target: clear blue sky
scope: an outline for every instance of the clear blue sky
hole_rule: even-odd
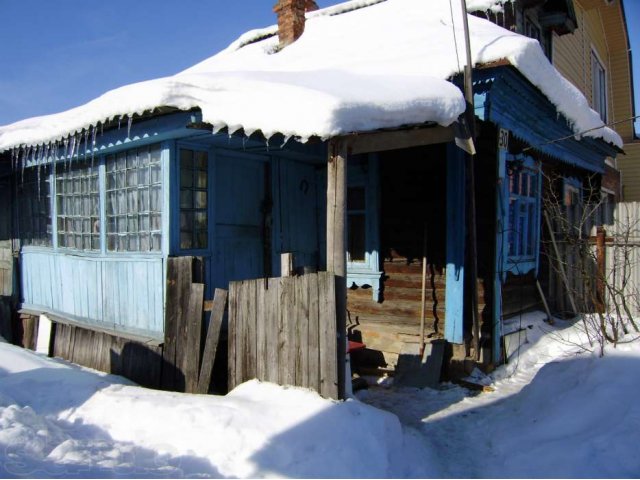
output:
[[[235,0],[227,1],[205,0],[112,0],[106,1],[82,0],[0,0],[0,125],[38,115],[54,113],[83,104],[108,90],[130,83],[173,74],[221,50],[246,30],[263,27],[276,23],[272,8],[277,0]],[[625,5],[634,59],[634,75],[636,95],[636,112],[640,113],[640,0],[626,0]],[[338,0],[317,0],[321,8],[340,2]],[[640,134],[640,122],[636,122],[636,129]]]

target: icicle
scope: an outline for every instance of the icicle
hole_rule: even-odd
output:
[[[64,167],[67,168],[67,158],[69,142],[69,137],[65,137],[63,140],[63,159]]]
[[[92,126],[92,142],[91,155],[92,167],[93,169],[94,156],[96,145],[96,138],[97,128],[96,126]]]
[[[248,137],[244,136],[242,138],[242,148],[244,152],[246,149],[246,144],[247,138]]]
[[[280,145],[280,149],[284,149],[284,148],[287,143],[292,137],[291,135],[285,135],[282,144]]]
[[[127,138],[129,138],[130,139],[132,123],[133,121],[133,115],[131,115],[128,117],[127,134]]]
[[[121,124],[122,116],[119,116],[118,119],[118,130],[120,130],[121,126]]]
[[[88,134],[88,130],[85,129],[83,132],[84,148],[84,160],[86,160],[87,154],[87,146]]]

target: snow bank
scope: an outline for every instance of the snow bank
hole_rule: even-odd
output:
[[[433,457],[440,459],[443,477],[474,478],[635,478],[640,471],[640,459],[637,454],[637,440],[640,424],[640,342],[607,348],[604,358],[592,352],[581,324],[558,320],[554,327],[543,322],[545,315],[539,311],[522,316],[521,322],[525,341],[518,355],[513,356],[510,363],[499,368],[487,378],[494,388],[495,392],[479,394],[450,384],[441,390],[398,389],[364,393],[361,398],[374,405],[384,407],[398,414],[403,423],[416,426],[429,442]]]
[[[462,92],[446,80],[461,70],[465,58],[460,5],[453,1],[453,17],[448,0],[355,0],[309,14],[304,35],[296,42],[279,52],[274,27],[249,32],[220,53],[174,76],[126,86],[109,92],[87,104],[59,114],[33,118],[0,128],[0,151],[23,145],[47,144],[119,116],[132,116],[164,105],[182,109],[201,108],[204,122],[211,123],[216,131],[227,126],[231,132],[243,128],[247,134],[260,129],[267,138],[277,133],[306,139],[314,135],[324,138],[354,131],[363,131],[429,121],[449,126],[465,108]],[[485,20],[469,16],[473,61],[477,64],[506,59],[543,92],[572,125],[575,133],[603,126],[597,113],[590,109],[584,96],[550,65],[537,42],[505,30]],[[622,147],[621,138],[608,127],[587,133]]]
[[[406,466],[415,464],[410,452],[419,452],[419,442],[404,433],[396,416],[355,401],[341,402],[329,401],[308,390],[281,387],[254,381],[242,385],[225,397],[160,392],[135,386],[119,377],[103,374],[49,359],[2,342],[0,353],[0,477],[112,477],[174,477],[193,476],[226,477],[391,477],[411,475]]]

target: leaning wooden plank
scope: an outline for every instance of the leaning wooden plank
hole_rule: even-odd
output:
[[[198,383],[197,393],[206,394],[209,390],[215,358],[219,341],[220,334],[227,298],[227,291],[222,289],[215,289],[214,298],[204,349]]]
[[[199,370],[201,333],[202,327],[204,284],[198,283],[193,283],[190,289],[188,309],[184,318],[188,348],[185,348],[184,363],[185,380],[186,392],[193,393],[197,390]]]
[[[320,333],[319,338],[320,360],[320,394],[325,397],[337,399],[338,395],[337,335],[336,324],[336,310],[335,277],[331,272],[322,272],[318,274],[319,276],[319,327]]]
[[[236,343],[238,318],[237,301],[237,292],[241,282],[230,282],[229,287],[229,304],[228,327],[228,390],[231,391],[236,385]]]

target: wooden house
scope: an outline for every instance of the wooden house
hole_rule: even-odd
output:
[[[640,143],[634,130],[634,99],[631,50],[623,0],[607,2],[601,1],[574,0],[575,9],[578,26],[572,34],[556,38],[554,43],[552,59],[555,67],[568,79],[581,90],[590,101],[591,106],[600,113],[605,122],[610,123],[623,139],[625,154],[606,162],[606,174],[603,187],[604,194],[612,201],[640,201]]]
[[[70,125],[64,134],[47,132],[45,119],[27,129],[18,124],[0,129],[4,182],[11,186],[12,208],[3,212],[6,248],[15,258],[13,302],[24,316],[45,314],[56,324],[51,353],[104,370],[123,373],[149,386],[182,389],[190,381],[176,356],[189,356],[200,349],[200,340],[171,322],[178,305],[186,311],[185,300],[171,293],[182,281],[203,283],[205,300],[212,299],[215,288],[228,288],[229,282],[281,275],[280,254],[293,253],[295,272],[328,271],[337,275],[335,314],[337,354],[344,350],[345,333],[367,344],[363,362],[391,369],[408,346],[445,340],[448,371],[452,376],[471,364],[494,365],[502,360],[503,318],[527,307],[512,292],[534,280],[539,264],[541,169],[544,164],[573,173],[602,175],[605,159],[616,155],[617,136],[604,128],[599,135],[574,138],[575,128],[551,100],[553,85],[565,85],[534,44],[520,43],[556,83],[533,85],[531,67],[513,64],[501,53],[476,63],[473,79],[476,123],[475,179],[469,175],[470,160],[454,141],[461,138],[458,118],[464,110],[460,75],[447,75],[423,94],[401,98],[392,114],[385,111],[375,94],[388,101],[391,94],[370,72],[385,67],[383,50],[362,51],[365,40],[378,37],[377,26],[408,21],[406,7],[422,14],[449,11],[449,3],[391,0],[362,4],[351,2],[307,16],[310,39],[336,36],[352,62],[368,74],[338,71],[339,86],[361,104],[355,115],[333,110],[329,113],[350,119],[337,130],[307,135],[302,117],[290,119],[300,130],[258,128],[243,122],[246,101],[231,120],[210,112],[227,104],[206,96],[198,106],[155,96],[133,117],[118,91],[108,98],[109,121],[103,117]],[[273,36],[288,28],[286,23],[236,44],[235,52],[261,48],[274,58],[286,54],[322,58],[302,37],[292,45]],[[392,95],[410,94],[422,72],[413,70],[419,58],[414,58],[405,71],[384,70],[384,80],[397,86]],[[425,31],[420,22],[408,23],[398,48],[414,45]],[[299,2],[280,2],[291,23],[304,25],[305,17]],[[486,43],[505,32],[479,18],[470,27],[483,30]],[[171,266],[181,257],[196,258],[196,267],[181,278]],[[232,52],[213,59],[225,76],[237,64]],[[436,103],[456,112],[446,121],[428,108]],[[89,105],[76,116],[84,118],[98,107]],[[360,100],[358,90],[369,90],[373,99]],[[328,396],[343,395],[343,380]],[[349,34],[352,23],[371,28]],[[446,25],[436,17],[428,28],[438,29]],[[579,103],[572,107],[581,115],[591,113]],[[252,330],[245,330],[243,342],[253,342]],[[385,124],[370,124],[377,117],[392,119]],[[299,91],[295,81],[280,91]],[[60,114],[62,124],[77,118]],[[323,112],[306,109],[310,119]],[[424,101],[427,93],[442,102]],[[339,379],[343,366],[334,360]],[[238,298],[234,306],[253,300]]]

